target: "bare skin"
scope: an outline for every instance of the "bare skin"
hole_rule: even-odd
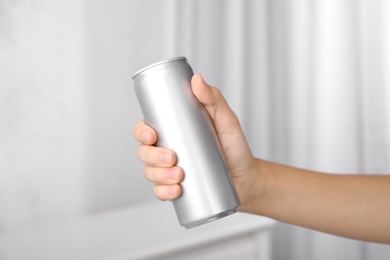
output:
[[[192,79],[192,90],[200,102],[204,104],[213,121],[230,171],[241,202],[240,211],[264,216],[288,223],[345,237],[367,241],[383,243],[390,243],[390,175],[348,175],[323,173],[300,169],[273,163],[256,158],[252,155],[238,120],[219,90],[206,84],[201,75],[197,74]],[[137,152],[139,160],[145,164],[144,173],[145,178],[154,183],[154,195],[161,200],[171,200],[180,196],[181,190],[180,183],[185,175],[180,167],[175,166],[176,158],[173,151],[153,146],[157,139],[155,131],[141,120],[134,128],[134,137],[141,143]]]

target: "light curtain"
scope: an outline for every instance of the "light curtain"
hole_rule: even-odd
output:
[[[164,7],[166,32],[164,46],[166,56],[187,56],[195,71],[203,74],[208,82],[220,88],[239,118],[255,155],[262,158],[299,167],[335,173],[390,173],[390,1],[319,0],[203,1],[186,1],[172,0]],[[390,247],[376,245],[340,238],[286,225],[281,223],[275,232],[274,259],[384,259],[390,256]]]

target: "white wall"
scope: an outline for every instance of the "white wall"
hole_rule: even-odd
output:
[[[163,18],[161,10],[165,5],[156,1],[106,1],[49,1],[0,1],[0,205],[0,231],[9,230],[61,220],[153,199],[150,184],[143,178],[141,165],[136,158],[136,143],[132,135],[133,125],[142,118],[133,90],[132,74],[141,67],[167,57],[163,54]]]
[[[87,114],[85,55],[83,27],[83,15],[80,2],[75,0],[41,1],[34,0],[30,1],[0,1],[0,231],[13,229],[81,215],[86,212],[88,195],[87,164],[86,158]]]
[[[132,75],[140,68],[164,58],[162,42],[164,32],[162,10],[164,4],[158,1],[110,1],[110,4],[102,0],[94,1],[90,0],[84,3],[87,71],[87,102],[88,156],[87,160],[89,168],[88,170],[90,206],[94,212],[130,204],[139,203],[145,200],[153,198],[151,186],[144,178],[142,172],[142,166],[136,158],[136,149],[138,145],[132,135],[133,126],[142,117],[133,88]]]

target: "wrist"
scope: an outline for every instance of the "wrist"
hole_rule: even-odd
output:
[[[239,211],[249,213],[254,213],[258,214],[258,209],[261,208],[261,201],[263,201],[266,194],[266,190],[268,179],[267,175],[266,166],[267,162],[257,158],[253,158],[253,162],[251,167],[247,174],[247,175],[241,189],[243,190],[240,197],[241,201],[241,206]]]

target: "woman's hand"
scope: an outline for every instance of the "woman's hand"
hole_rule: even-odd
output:
[[[242,130],[238,119],[227,103],[219,90],[206,84],[201,75],[197,74],[193,76],[191,84],[193,92],[197,98],[206,108],[214,124],[223,152],[224,156],[243,207],[251,192],[251,185],[256,177],[256,175],[253,170],[256,160],[252,155]],[[176,161],[176,157],[174,152],[170,150],[153,146],[157,141],[157,136],[155,131],[143,121],[139,121],[134,128],[134,135],[137,141],[141,142],[137,153],[139,160],[145,164],[144,173],[145,178],[154,183],[154,192],[155,196],[162,200],[171,200],[177,198],[181,193],[180,183],[183,179],[184,173],[180,167],[175,166]]]

